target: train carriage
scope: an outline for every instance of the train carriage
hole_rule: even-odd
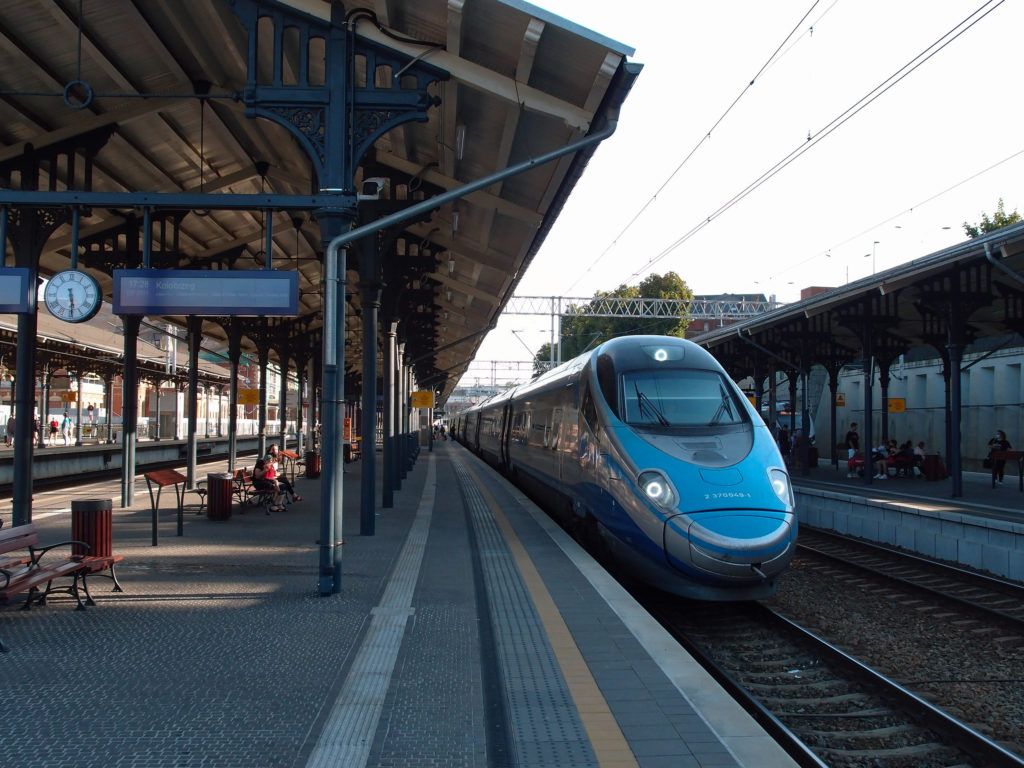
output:
[[[699,346],[676,337],[636,336],[614,339],[523,386],[497,396],[466,413],[467,424],[479,424],[475,437],[470,429],[464,442],[540,498],[547,508],[571,528],[603,543],[611,554],[639,578],[659,588],[696,599],[756,599],[771,595],[795,548],[797,524],[789,475],[767,426],[714,358]]]

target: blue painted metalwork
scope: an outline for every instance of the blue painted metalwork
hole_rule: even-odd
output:
[[[267,118],[285,127],[300,141],[313,161],[321,189],[351,189],[360,159],[376,139],[403,122],[427,120],[427,110],[440,102],[427,91],[430,84],[450,77],[446,71],[417,60],[410,64],[409,57],[356,36],[342,15],[344,10],[340,4],[332,4],[330,21],[307,15],[272,0],[228,0],[248,33],[248,76],[242,95],[247,115]],[[297,83],[284,83],[285,29],[296,30],[298,37]],[[321,86],[310,81],[311,40],[324,40],[326,81]],[[259,82],[260,33],[272,35],[272,74],[269,82]],[[357,84],[354,77],[356,58],[365,62],[364,82]],[[377,71],[395,72],[383,86],[376,80]]]

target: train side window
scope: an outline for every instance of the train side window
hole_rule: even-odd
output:
[[[581,413],[585,421],[596,435],[600,427],[593,398],[590,388],[587,387],[582,398]]]
[[[616,395],[615,368],[610,355],[603,354],[598,357],[596,368],[596,372],[599,385],[604,398],[616,416],[619,416],[618,399]]]

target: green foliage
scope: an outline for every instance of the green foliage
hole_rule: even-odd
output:
[[[978,224],[972,225],[965,221],[962,226],[969,238],[973,239],[992,232],[1006,226],[1019,222],[1023,219],[1016,209],[1010,214],[1005,213],[1004,202],[1001,197],[998,202],[997,210],[991,219],[982,211],[982,221]]]
[[[573,314],[562,318],[561,333],[562,348],[560,358],[564,362],[611,338],[625,335],[644,334],[669,335],[682,337],[689,323],[689,318],[590,317]],[[662,275],[651,274],[637,286],[621,285],[612,291],[596,293],[592,301],[580,307],[574,307],[574,312],[581,309],[583,315],[595,308],[600,300],[606,298],[653,298],[687,300],[693,300],[693,292],[682,278],[672,271]],[[545,344],[537,351],[535,367],[538,371],[546,367],[551,356],[551,344]]]

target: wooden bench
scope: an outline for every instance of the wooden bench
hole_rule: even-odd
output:
[[[991,484],[994,489],[997,479],[997,472],[995,466],[995,461],[1001,460],[1006,462],[1013,461],[1017,461],[1018,471],[1018,482],[1019,490],[1024,492],[1024,451],[1018,451],[1011,450],[1007,451],[994,451],[989,455],[993,462]]]
[[[234,483],[233,496],[239,501],[240,511],[244,515],[244,507],[248,505],[257,506],[263,506],[267,514],[270,514],[269,508],[273,502],[275,492],[267,490],[261,490],[254,487],[252,483],[252,475],[247,467],[236,471],[234,477]]]
[[[917,457],[903,453],[899,453],[888,458],[888,466],[895,471],[896,476],[914,477],[914,467],[918,465]]]
[[[86,609],[78,589],[79,578],[88,567],[84,562],[73,558],[50,558],[44,564],[43,559],[50,551],[59,547],[75,545],[88,546],[83,542],[66,541],[39,548],[38,531],[32,523],[0,530],[0,601],[6,602],[9,598],[24,593],[28,593],[22,609],[27,611],[34,604],[44,605],[48,596],[56,592],[65,592],[73,596],[77,603],[77,611]],[[71,585],[54,588],[53,581],[62,578],[71,578]],[[0,652],[6,652],[7,648],[0,640]]]

